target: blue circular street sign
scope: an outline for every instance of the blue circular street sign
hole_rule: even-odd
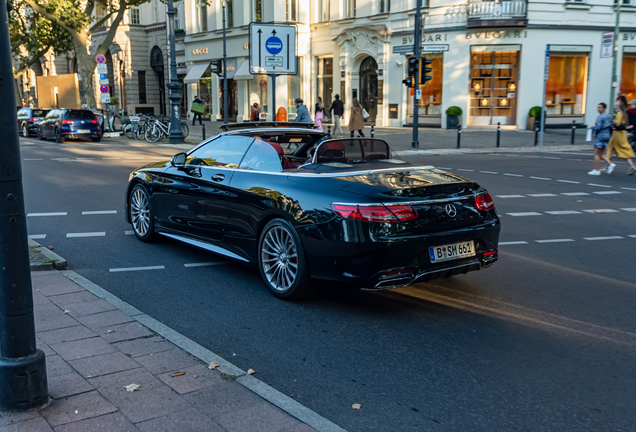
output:
[[[266,41],[266,45],[265,43],[266,50],[272,55],[274,55],[278,54],[282,51],[283,45],[282,41],[277,37],[275,36],[270,36]]]

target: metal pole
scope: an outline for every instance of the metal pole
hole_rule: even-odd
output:
[[[416,7],[415,22],[414,45],[414,55],[418,62],[418,67],[420,62],[422,35],[422,29],[421,8],[422,0],[417,0]],[[414,78],[414,102],[413,125],[413,133],[412,148],[419,149],[418,132],[418,119],[419,101],[417,98],[417,93],[419,89],[419,75],[420,73],[419,66]]]
[[[457,149],[460,149],[461,135],[461,125],[462,124],[458,125],[457,134]]]
[[[270,75],[272,80],[272,90],[273,94],[272,95],[273,115],[273,121],[277,121],[276,102],[276,75]]]
[[[571,142],[572,146],[574,144],[575,136],[576,125],[574,120],[571,122],[573,123],[571,137]]]
[[[499,148],[500,146],[500,122],[498,122],[497,125],[497,130],[496,143],[496,147]]]
[[[617,0],[617,8],[615,25],[614,34],[614,46],[613,57],[612,76],[611,95],[610,102],[608,106],[613,108],[616,96],[615,91],[617,84],[618,86],[617,70],[618,48],[618,40],[620,29],[620,17],[622,2],[622,0]]]
[[[374,125],[373,123],[371,126],[371,137],[373,138],[375,136]]]
[[[204,141],[206,139],[205,124],[202,124],[202,140]]]
[[[4,0],[0,0],[0,101],[0,124],[2,124],[2,142],[0,149],[0,410],[13,411],[22,411],[45,405],[49,402],[45,357],[44,353],[36,347],[33,301],[30,268],[18,132],[16,120],[16,105],[13,82],[13,68],[9,42],[8,13],[13,7]]]
[[[224,112],[223,114],[224,118],[224,124],[228,124],[228,99],[227,76],[227,64],[226,41],[226,16],[225,9],[226,7],[225,0],[223,0],[222,6],[223,20],[223,57],[224,79],[223,90]]]
[[[537,146],[538,142],[538,137],[539,129],[540,129],[537,121],[535,120],[534,128],[535,132],[534,137],[534,146]]]
[[[544,75],[542,97],[542,101],[540,123],[540,148],[544,147],[543,146],[544,137],[545,121],[546,99],[546,87],[549,74],[550,48],[550,44],[547,44],[546,47],[545,59],[544,70]]]
[[[174,9],[173,0],[168,0],[168,9],[167,13],[169,18],[169,29],[170,57],[170,81],[168,85],[170,92],[169,96],[170,102],[170,129],[168,137],[170,144],[176,144],[183,143],[185,138],[181,130],[180,111],[180,103],[181,97],[179,91],[179,87],[177,72],[175,40],[174,17],[175,12]]]

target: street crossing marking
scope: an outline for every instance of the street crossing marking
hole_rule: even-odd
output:
[[[532,179],[543,180],[547,181],[551,180],[550,178],[538,177],[534,176],[530,176],[528,177]]]
[[[31,239],[44,239],[46,238],[46,234],[35,234],[33,235],[28,235],[28,238]]]
[[[212,266],[228,264],[230,262],[203,262],[201,263],[188,263],[184,264],[184,267],[188,268],[195,267]]]
[[[572,239],[546,239],[544,240],[535,240],[535,242],[540,243],[548,243],[567,242],[573,242],[576,240]]]
[[[66,234],[66,238],[72,238],[91,237],[102,237],[106,235],[106,233],[104,232],[86,232],[82,233],[68,233]]]
[[[514,213],[506,213],[507,215],[514,216],[533,216],[542,215],[541,213],[535,212],[518,212]]]
[[[126,236],[130,235],[134,235],[134,231],[132,230],[127,230],[124,232]]]
[[[116,272],[137,271],[158,270],[162,270],[166,268],[162,265],[158,266],[153,266],[139,267],[117,268],[113,268],[109,269],[109,272]]]
[[[583,239],[585,240],[592,241],[607,240],[611,240],[622,239],[625,237],[617,236],[606,236],[602,237],[589,237]]]
[[[569,196],[583,196],[590,195],[589,193],[581,192],[571,192],[567,193],[561,193],[562,195]]]
[[[623,192],[617,191],[595,191],[594,194],[603,195],[617,194],[621,194]]]
[[[40,158],[23,158],[23,161],[41,161],[44,159]]]
[[[551,197],[558,196],[558,195],[550,193],[545,193],[541,194],[528,194],[528,196],[533,197]]]
[[[636,191],[636,188],[622,187],[621,188],[621,189],[628,190]]]
[[[525,177],[522,175],[518,174],[505,173],[502,175],[506,176],[519,177]]]
[[[58,216],[66,216],[67,214],[67,212],[49,212],[47,213],[29,213],[28,212],[27,217],[39,217]]]
[[[476,171],[475,170],[469,169],[457,169],[457,171],[472,172]]]
[[[619,212],[618,210],[610,209],[592,209],[590,210],[583,210],[584,212],[591,213],[600,213],[598,214],[607,213],[615,213]]]
[[[496,174],[494,175],[498,174],[498,172],[486,171],[478,171],[481,173],[492,174]]]
[[[610,188],[613,186],[608,185],[604,185],[598,184],[589,183],[586,185],[598,187],[603,187]]]
[[[105,211],[84,211],[83,210],[82,215],[94,215],[113,214],[117,214],[117,210],[109,210]]]
[[[546,211],[545,213],[553,215],[566,215],[579,214],[583,214],[579,211],[568,210],[564,211]]]
[[[514,198],[522,198],[525,196],[523,195],[496,195],[497,198],[505,199]]]
[[[509,242],[499,242],[498,244],[499,246],[512,245],[517,245],[528,244],[528,242],[524,241],[511,241]]]
[[[636,208],[621,208],[620,210],[631,212],[636,212]]]
[[[565,180],[557,180],[557,182],[560,182],[574,184],[579,184],[581,183],[577,181]]]

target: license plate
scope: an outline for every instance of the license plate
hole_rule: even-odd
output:
[[[452,260],[468,257],[475,256],[474,241],[468,241],[466,242],[462,242],[432,247],[429,247],[430,263],[434,263]]]
[[[92,132],[88,129],[78,129],[77,132],[79,134],[87,134]]]

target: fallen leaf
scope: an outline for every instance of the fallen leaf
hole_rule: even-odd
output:
[[[254,370],[250,368],[247,372],[246,375],[251,375],[255,373],[255,371]]]
[[[213,370],[220,366],[218,363],[214,362],[213,362],[209,364],[208,369]]]
[[[172,374],[172,377],[174,377],[186,375],[186,372],[180,371],[182,372],[176,372]]]
[[[53,250],[55,249],[51,246],[49,246],[48,248],[49,250]]]
[[[70,313],[70,311],[68,310],[64,310],[65,315],[66,314]]]
[[[358,409],[358,411],[361,407],[361,404],[355,403],[357,404],[353,404],[352,407],[354,409]]]
[[[111,333],[115,332],[115,330],[107,330],[107,333]]]
[[[193,378],[197,378],[197,375],[194,375]]]
[[[584,202],[581,200],[577,200],[577,202]]]
[[[605,212],[604,210],[594,210],[595,213],[600,213],[598,214],[602,213],[606,213]]]
[[[134,384],[127,385],[123,387],[128,391],[131,392],[138,390],[140,387],[140,385],[136,384],[132,383]]]

